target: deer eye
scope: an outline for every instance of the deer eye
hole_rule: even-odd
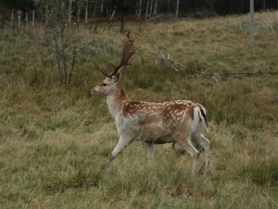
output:
[[[107,84],[105,83],[103,83],[102,86],[107,86]]]

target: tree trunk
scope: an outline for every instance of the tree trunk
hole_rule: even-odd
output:
[[[147,3],[146,10],[145,19],[149,18],[148,17],[149,1],[151,0],[148,0]]]
[[[72,0],[69,0],[69,6],[68,10],[69,10],[68,22],[69,26],[71,24],[72,12]]]
[[[101,2],[101,14],[103,14],[104,4],[103,0]]]
[[[85,25],[87,25],[88,21],[88,0],[86,0],[85,11]]]
[[[142,6],[142,0],[140,0],[139,3],[139,7],[138,16],[138,20],[140,18]]]
[[[109,18],[110,22],[113,18],[115,14],[115,11],[117,10],[113,10],[111,17]]]
[[[121,30],[119,31],[124,32],[124,15],[125,14],[121,13]]]
[[[27,27],[28,19],[28,12],[26,12],[25,15],[25,27]]]
[[[35,10],[33,8],[32,15],[32,26],[36,25],[35,24]]]
[[[14,26],[14,10],[12,10],[11,19],[11,27],[13,30]]]
[[[177,0],[176,13],[176,19],[178,17],[179,7],[179,0]]]
[[[67,83],[68,81],[68,76],[67,61],[65,47],[65,39],[64,34],[65,36],[64,31],[64,29],[62,29],[61,34],[62,50],[62,60],[63,64],[64,76],[64,84],[69,84]]]
[[[79,1],[78,0],[78,4],[77,7],[78,5],[77,12],[77,25],[79,28],[80,22],[80,18],[81,6]]]
[[[155,0],[154,6],[153,15],[157,15],[158,4],[158,0]]]
[[[266,1],[264,0],[262,2],[263,6],[262,4],[262,10],[265,11],[266,9]]]
[[[70,84],[72,79],[74,67],[75,66],[76,52],[77,54],[76,45],[73,50],[73,55],[71,68],[67,82],[67,84]]]
[[[152,14],[153,6],[153,0],[151,0],[150,4],[150,8],[149,15],[148,14],[149,18]]]
[[[57,64],[59,75],[60,80],[60,84],[63,84],[63,80],[62,69],[60,59],[60,53],[58,39],[58,32],[56,27],[54,30],[54,38],[55,48],[55,52]]]
[[[93,17],[93,19],[94,21],[97,15],[97,8],[99,4],[99,0],[95,0],[94,3]]]
[[[48,25],[48,5],[46,5],[46,9],[45,16],[46,20],[45,18],[45,25]]]
[[[254,45],[254,0],[250,0],[250,43],[253,48]]]
[[[21,26],[21,10],[18,10],[18,25],[17,26],[19,30]]]

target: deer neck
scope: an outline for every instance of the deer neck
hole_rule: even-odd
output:
[[[116,85],[113,91],[107,96],[106,101],[107,104],[110,112],[113,118],[115,119],[117,115],[121,112],[122,107],[127,103],[131,101],[130,100],[127,95],[124,87],[120,80]]]

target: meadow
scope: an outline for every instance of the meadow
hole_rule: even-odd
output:
[[[278,56],[278,12],[256,14],[255,46],[251,47],[249,41],[249,16],[245,15],[204,19],[181,19],[158,23],[126,23],[126,30],[132,30],[131,35],[137,47],[136,55],[132,62],[122,73],[122,81],[130,98],[136,100],[161,102],[177,99],[184,99],[199,102],[207,109],[209,132],[204,134],[212,141],[211,151],[213,179],[203,176],[204,160],[204,152],[200,156],[197,176],[191,177],[191,158],[177,146],[175,152],[170,145],[156,145],[155,150],[155,167],[151,169],[148,162],[145,145],[138,142],[131,144],[112,164],[101,177],[99,183],[95,185],[95,175],[108,158],[118,140],[115,124],[108,111],[104,97],[89,96],[89,90],[102,81],[104,77],[101,73],[99,67],[110,70],[109,60],[118,60],[121,54],[119,23],[103,23],[99,25],[97,35],[89,29],[72,30],[80,40],[95,40],[77,55],[72,84],[65,86],[60,84],[53,53],[49,52],[44,45],[31,38],[23,31],[1,29],[0,40],[0,208],[150,208],[202,208],[221,209],[225,208],[264,209],[278,208]],[[187,67],[177,72],[157,60],[157,54],[154,45],[177,62],[181,63]],[[255,74],[240,74],[222,75],[222,73],[246,72]],[[212,75],[218,79],[218,83],[211,82]],[[43,27],[35,29],[43,35]],[[196,71],[204,73],[196,75]]]

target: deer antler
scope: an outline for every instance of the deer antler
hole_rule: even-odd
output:
[[[120,63],[117,65],[113,64],[115,63],[110,62],[113,67],[114,67],[114,72],[110,74],[109,74],[105,71],[101,70],[104,75],[110,78],[120,72],[125,67],[130,64],[131,59],[132,59],[136,49],[134,46],[134,40],[131,40],[130,37],[130,31],[128,31],[122,39],[122,46],[123,44],[122,51],[122,57]]]

